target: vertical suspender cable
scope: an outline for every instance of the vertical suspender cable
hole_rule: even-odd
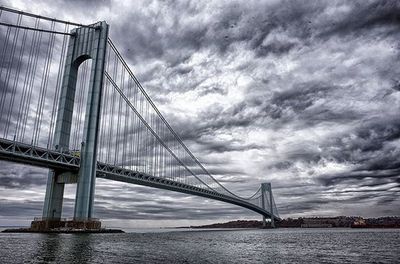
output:
[[[49,45],[50,47],[48,51],[46,64],[45,65],[45,70],[42,78],[43,78],[42,82],[43,90],[43,95],[41,99],[41,103],[40,108],[39,117],[36,140],[36,144],[38,144],[38,141],[40,137],[40,135],[43,113],[45,110],[45,103],[48,85],[49,77],[53,55],[55,36],[55,34],[50,34],[50,43]],[[53,21],[52,23],[51,30],[54,30],[55,25]]]
[[[11,116],[15,110],[14,107],[14,103],[15,97],[17,93],[17,89],[20,75],[22,66],[23,55],[25,50],[26,44],[27,32],[26,28],[23,34],[21,47],[17,61],[18,61],[17,66],[16,74],[14,76],[13,86],[12,90],[13,90],[12,94],[11,103],[11,107],[8,108],[7,118],[7,122],[9,125],[7,126],[5,134],[8,134],[8,129],[10,124]],[[13,138],[16,138],[16,129],[18,124],[16,122],[14,128]],[[21,98],[19,97],[18,96],[17,100]]]
[[[13,107],[9,104],[7,107],[6,104],[7,102],[11,103],[11,100],[6,100],[8,92],[6,91],[10,90],[9,83],[12,71],[13,71],[13,65],[16,61],[14,57],[20,30],[21,29],[17,27],[15,30],[13,38],[11,45],[11,51],[8,53],[9,55],[7,68],[5,76],[4,87],[4,92],[2,95],[0,105],[0,114],[4,113],[3,109],[7,109]],[[4,138],[8,137],[7,136],[6,131],[8,131],[8,127],[10,120],[9,122],[8,118],[5,124],[6,125],[4,131]],[[21,23],[22,17],[19,13],[17,23],[18,27]],[[7,63],[7,58],[3,60]],[[0,82],[1,80],[1,71],[0,73]],[[13,92],[14,91],[11,91],[11,96]]]
[[[30,110],[31,105],[32,93],[34,89],[34,84],[36,75],[37,63],[40,51],[42,39],[42,33],[40,30],[37,35],[36,41],[34,42],[33,47],[34,52],[33,53],[33,57],[27,84],[28,86],[28,94],[26,106],[24,115],[24,119],[22,129],[22,141],[24,141],[25,136],[25,132],[28,125],[27,122],[30,121],[28,118],[31,108]],[[39,27],[40,23],[40,19],[38,19],[37,28]],[[33,139],[31,136],[31,143],[33,143],[32,140]]]
[[[63,73],[63,69],[65,62],[65,57],[67,41],[67,35],[63,35],[63,40],[61,46],[61,55],[60,57],[58,70],[56,84],[56,88],[52,106],[52,110],[50,124],[49,132],[48,137],[47,148],[52,148],[53,142],[53,136],[55,127],[55,120],[58,106],[57,103],[59,99],[59,95],[61,88],[62,77]],[[69,25],[65,23],[64,32],[67,33],[69,29]]]
[[[23,142],[23,132],[22,134],[24,124],[23,120],[24,120],[25,109],[27,108],[28,96],[29,89],[28,85],[28,81],[30,76],[31,68],[33,61],[34,48],[34,44],[36,41],[37,33],[39,32],[35,31],[33,34],[30,46],[30,50],[28,54],[27,64],[22,89],[22,94],[19,107],[19,110],[17,118],[16,139]],[[37,27],[37,25],[38,21],[36,19],[35,23],[35,27]]]

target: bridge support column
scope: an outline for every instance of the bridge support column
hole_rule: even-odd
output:
[[[74,218],[81,220],[86,220],[92,217],[96,170],[97,141],[100,115],[100,107],[102,90],[106,49],[108,37],[108,25],[104,22],[99,22],[90,27],[83,27],[72,30],[72,35],[69,40],[59,101],[54,139],[54,148],[62,152],[69,150],[70,137],[78,70],[81,63],[88,59],[92,59],[92,63],[88,96],[85,119],[79,176],[76,196]],[[62,212],[62,208],[64,189],[64,184],[57,181],[57,172],[50,171],[48,177],[45,200],[43,211],[43,218],[53,220],[60,220]]]
[[[106,49],[108,37],[108,25],[104,22],[99,22],[95,31],[87,32],[85,28],[80,28],[76,30],[77,35],[76,40],[76,48],[85,50],[86,55],[89,55],[92,59],[92,63],[89,86],[88,98],[86,107],[85,120],[83,135],[83,140],[81,152],[81,159],[75,204],[74,219],[81,221],[89,220],[93,215],[93,206],[95,190],[95,186],[97,159],[97,143],[100,118],[100,108],[104,75],[104,68],[106,56]],[[84,40],[88,41],[90,38],[92,41],[88,43],[80,42]]]
[[[273,199],[271,183],[262,183],[261,185],[262,203],[262,208],[265,209],[266,209],[266,193],[268,190],[269,194],[269,211],[271,215],[271,227],[274,228],[275,228],[273,204]],[[266,218],[263,214],[263,226],[265,229],[267,225],[266,222]]]
[[[263,182],[261,185],[261,199],[262,197],[261,204],[263,209],[267,209],[265,207],[265,185]],[[266,226],[266,218],[264,214],[263,217],[263,228],[266,228],[267,224]]]
[[[54,170],[50,170],[48,174],[48,178],[47,182],[45,200],[43,210],[43,215],[42,213],[43,218],[51,220],[60,220],[62,212],[62,208],[64,191],[64,183],[57,183],[57,176]]]
[[[267,187],[269,192],[270,210],[271,216],[271,227],[274,228],[275,228],[274,215],[273,197],[272,192],[272,188],[271,183],[267,183]]]

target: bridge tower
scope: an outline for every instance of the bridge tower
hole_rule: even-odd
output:
[[[78,175],[72,175],[68,172],[57,171],[53,170],[49,172],[48,177],[43,213],[43,218],[48,220],[59,221],[61,217],[65,181],[61,180],[63,178],[77,178],[77,186],[74,215],[74,220],[79,221],[87,221],[91,219],[93,215],[93,205],[95,189],[97,144],[100,115],[100,107],[104,75],[105,60],[109,25],[103,21],[87,27],[81,27],[73,29],[69,41],[64,69],[63,82],[62,82],[60,98],[58,104],[58,109],[54,139],[54,148],[60,151],[68,150],[70,142],[70,137],[78,70],[79,66],[87,59],[92,59],[92,62],[84,125],[83,138],[80,155],[81,161]]]
[[[267,209],[267,206],[269,206],[269,211],[271,215],[271,227],[275,229],[274,214],[273,197],[272,192],[272,188],[271,183],[262,183],[261,185],[261,189],[262,201],[261,199],[263,209]],[[266,225],[266,218],[264,214],[263,216],[263,226],[265,229]],[[266,205],[266,200],[270,201],[268,205]],[[266,195],[269,195],[268,198]]]

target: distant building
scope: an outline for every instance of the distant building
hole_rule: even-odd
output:
[[[336,217],[326,217],[291,218],[283,219],[277,223],[278,227],[282,227],[291,228],[295,227],[310,228],[319,228],[342,227],[365,228],[400,228],[400,217],[393,216],[393,217],[367,218],[363,218],[358,216],[340,216]]]
[[[358,217],[360,218],[355,219],[351,226],[354,227],[364,227],[366,226],[366,222],[362,217]]]

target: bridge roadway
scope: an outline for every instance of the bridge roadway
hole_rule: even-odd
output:
[[[202,188],[159,177],[153,176],[143,173],[104,163],[97,162],[97,166],[96,177],[117,181],[141,185],[199,196],[237,205],[254,211],[268,218],[271,217],[270,213],[262,208],[244,200]],[[0,139],[0,160],[5,160],[24,164],[28,164],[41,167],[67,172],[77,173],[80,165],[80,158],[70,154],[45,148],[33,146],[27,144],[5,139]],[[274,220],[280,220],[278,216],[274,216]]]

